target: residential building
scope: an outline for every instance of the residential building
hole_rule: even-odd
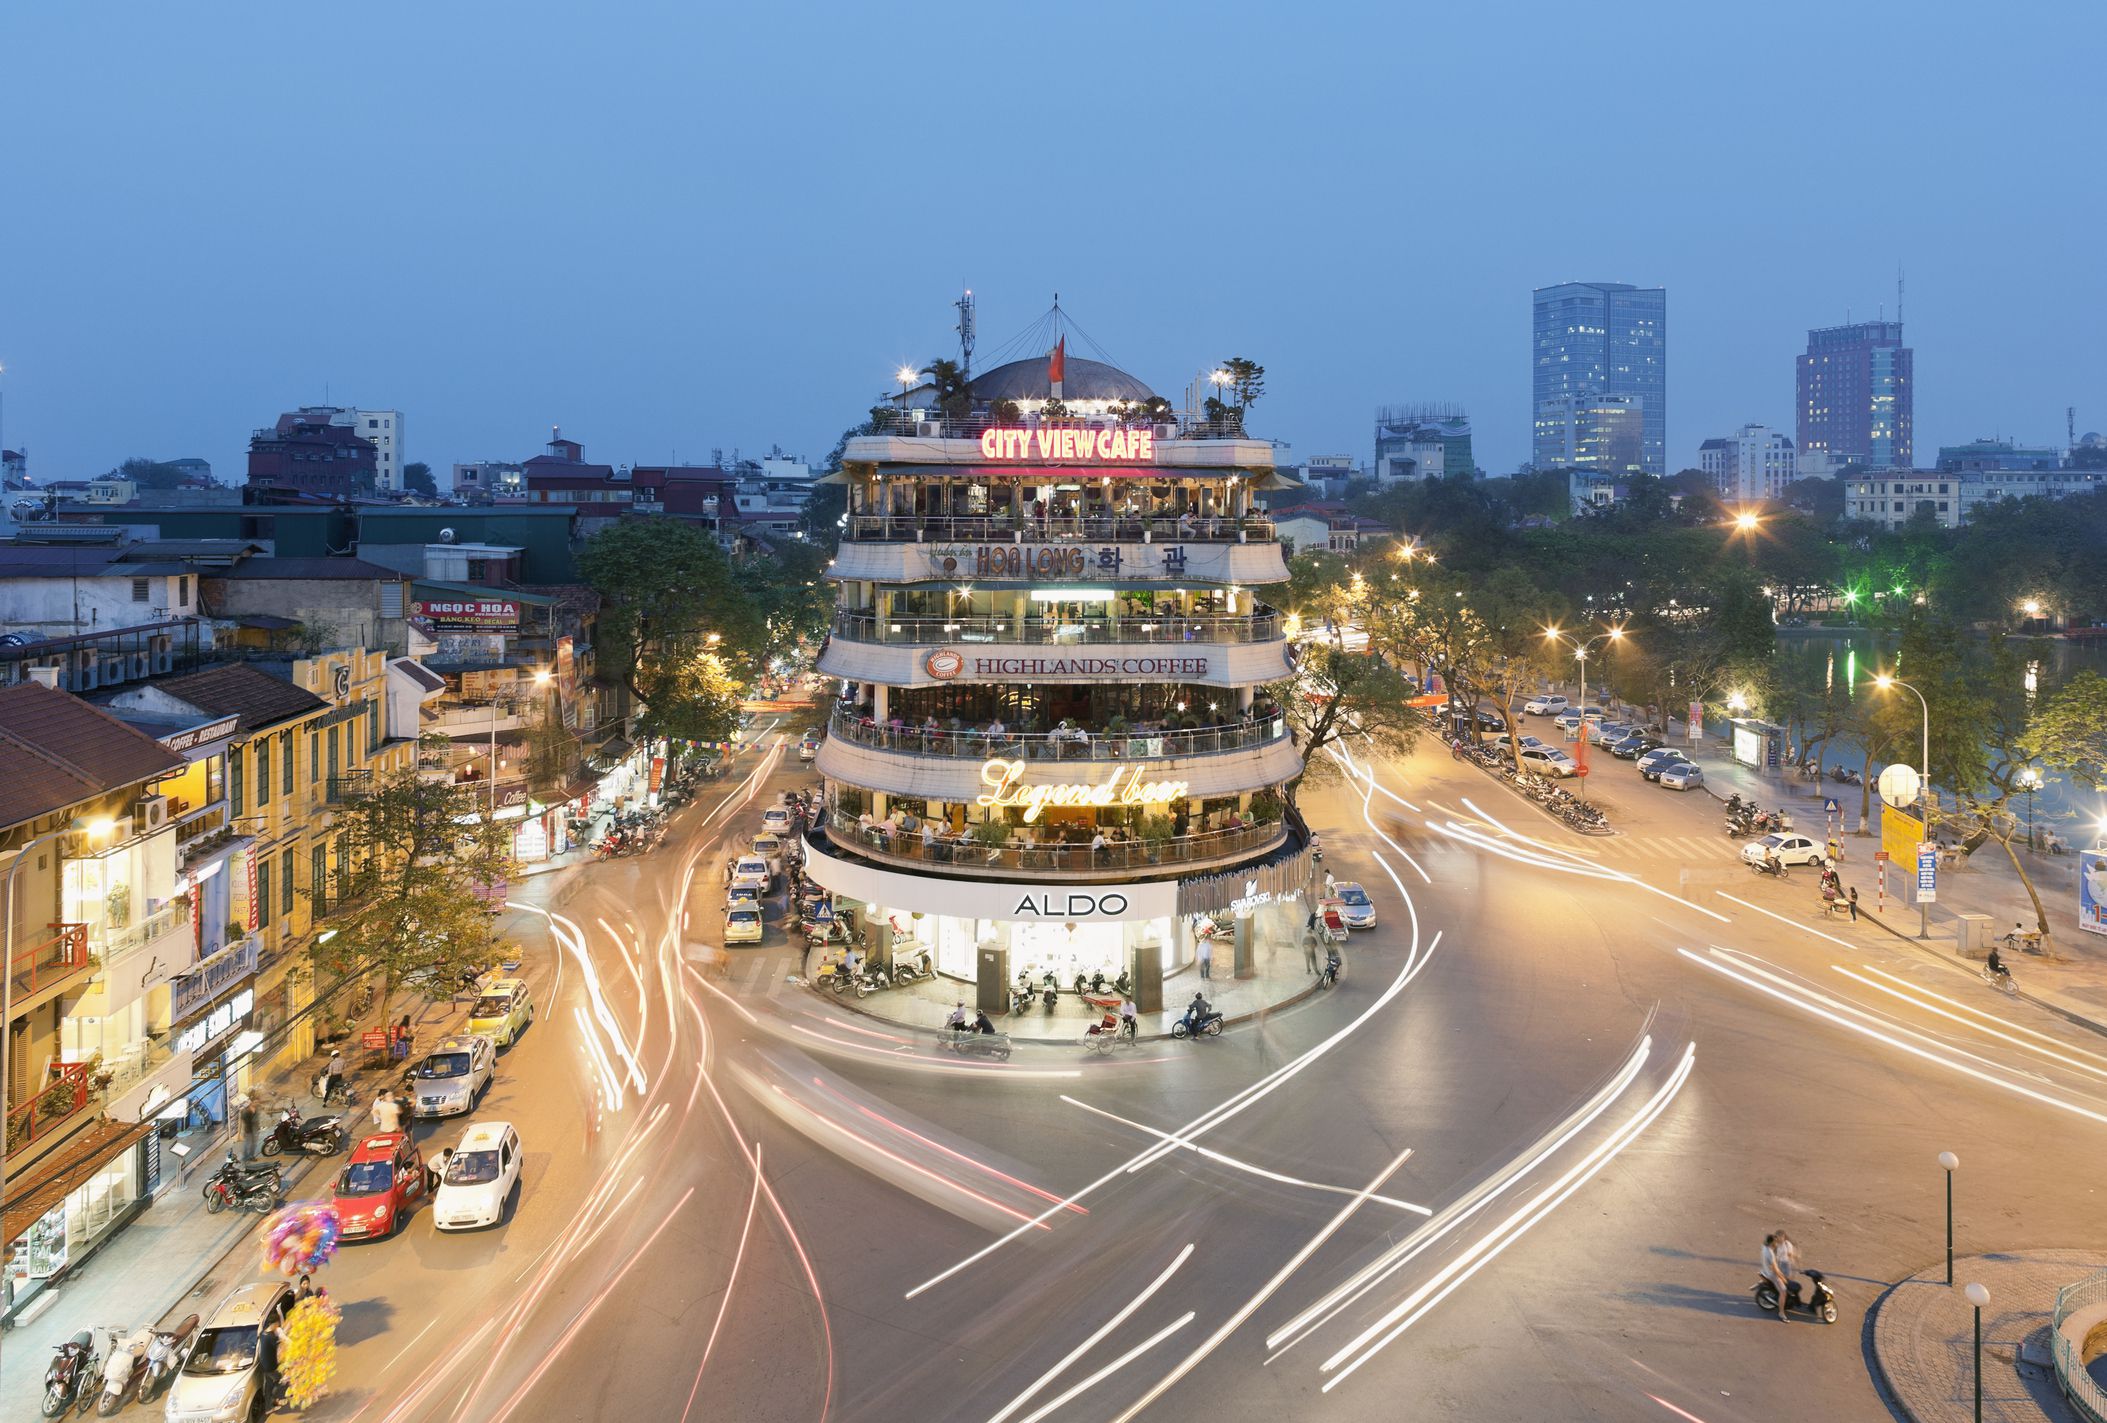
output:
[[[1731,436],[1705,440],[1700,447],[1700,468],[1722,499],[1737,504],[1756,503],[1781,499],[1785,490],[1797,477],[1794,445],[1789,438],[1760,424],[1747,424]]]
[[[1288,576],[1273,524],[1253,511],[1253,491],[1276,477],[1272,445],[1231,431],[1185,434],[1123,425],[1099,403],[1151,398],[1142,382],[1110,366],[1068,358],[1058,391],[1076,415],[1042,417],[1058,367],[1037,356],[985,371],[966,388],[976,419],[934,432],[850,438],[840,474],[848,500],[844,538],[830,571],[840,600],[818,670],[843,684],[818,761],[825,805],[807,846],[806,872],[866,934],[872,964],[926,949],[935,971],[998,1012],[1016,975],[1130,975],[1140,1012],[1161,1009],[1165,975],[1195,960],[1194,916],[1213,911],[1233,925],[1214,952],[1222,976],[1247,973],[1261,944],[1289,945],[1305,911],[1289,901],[1310,887],[1309,834],[1281,795],[1301,766],[1283,714],[1262,691],[1291,672],[1289,620],[1253,592]],[[990,419],[998,401],[1018,403],[1016,424]]]
[[[1913,352],[1903,344],[1903,323],[1885,320],[1809,330],[1806,350],[1796,358],[1797,449],[1803,456],[1820,452],[1838,461],[1879,468],[1909,468],[1913,459]]]
[[[1470,419],[1460,407],[1444,404],[1382,406],[1376,413],[1373,475],[1379,485],[1401,480],[1421,480],[1455,473],[1472,474],[1475,470]]]
[[[401,491],[404,487],[402,474],[403,461],[404,417],[400,411],[359,409],[342,412],[350,421],[354,430],[376,447],[376,487],[385,491]]]
[[[2008,439],[1981,438],[1961,445],[1939,447],[1935,468],[1941,471],[1988,471],[2055,470],[2063,465],[2063,450],[2046,447],[2023,447]]]
[[[37,637],[63,637],[103,630],[201,616],[201,568],[183,561],[183,553],[194,545],[156,541],[126,545],[67,543],[49,545],[19,542],[0,544],[0,631]],[[230,543],[229,552],[248,546]]]
[[[633,495],[627,478],[618,479],[613,466],[584,462],[581,442],[561,438],[559,429],[542,454],[528,459],[522,466],[524,488],[528,502],[536,504],[579,504],[628,503]]]
[[[80,699],[33,680],[0,690],[0,851],[5,853],[7,1020],[0,1048],[0,1101],[7,1124],[0,1156],[6,1210],[0,1217],[0,1323],[9,1322],[143,1208],[165,1175],[154,1121],[171,1099],[184,1097],[205,1043],[192,1045],[171,984],[197,967],[197,896],[182,885],[168,800],[155,788],[187,770],[183,756]]]
[[[1566,470],[1571,510],[1576,515],[1608,509],[1628,497],[1631,476],[1628,472],[1575,467]]]
[[[1585,395],[1554,397],[1537,408],[1535,456],[1537,469],[1584,468],[1617,473],[1645,472],[1647,456],[1644,404],[1630,396]]]
[[[496,461],[456,462],[452,467],[452,493],[476,503],[485,503],[497,500],[523,498],[525,493],[524,467],[516,462]]]
[[[1351,513],[1341,504],[1330,501],[1306,501],[1267,509],[1279,541],[1287,554],[1317,550],[1345,554],[1358,553],[1364,544],[1396,539],[1395,531],[1380,521]]]
[[[378,477],[378,448],[349,424],[337,420],[348,413],[335,407],[307,407],[281,416],[272,428],[255,430],[249,447],[247,482],[252,489],[344,499],[375,488]]]
[[[2050,469],[2046,470],[1967,470],[1963,471],[1873,470],[1853,477],[1847,482],[1846,515],[1894,528],[1904,525],[1923,508],[1941,527],[1955,528],[1989,504],[2008,498],[2065,498],[2107,487],[2107,470]]]
[[[1621,283],[1564,283],[1534,291],[1532,372],[1533,464],[1540,469],[1603,463],[1665,476],[1667,443],[1667,306],[1665,288],[1643,288]],[[1627,423],[1639,426],[1637,461],[1626,462]]]

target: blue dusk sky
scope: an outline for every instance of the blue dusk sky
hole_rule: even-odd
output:
[[[815,459],[884,392],[896,365],[954,352],[952,300],[969,284],[980,297],[980,362],[1060,301],[1112,358],[1175,400],[1196,373],[1235,353],[1266,364],[1271,388],[1251,425],[1307,454],[1370,456],[1372,408],[1388,401],[1455,401],[1471,411],[1483,466],[1504,473],[1526,457],[1530,289],[1564,280],[1614,280],[1669,289],[1670,468],[1693,464],[1699,440],[1750,420],[1792,430],[1792,360],[1809,327],[1894,313],[1897,265],[1906,269],[1920,465],[1938,444],[1998,433],[2060,444],[2068,404],[2083,430],[2107,428],[2098,64],[2105,11],[2092,0],[2004,8],[1919,3],[1631,4],[905,6],[673,3],[87,4],[29,0],[1,8],[0,381],[5,436],[42,480],[92,475],[131,455],[201,456],[238,482],[248,433],[286,408],[328,400],[406,411],[406,457],[433,464],[536,453],[553,423],[614,464],[784,449]]]

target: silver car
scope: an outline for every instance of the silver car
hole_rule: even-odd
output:
[[[165,1423],[230,1423],[264,1414],[278,1366],[271,1329],[282,1322],[294,1302],[291,1288],[280,1281],[242,1285],[226,1296],[207,1318],[189,1346],[165,1400]]]
[[[413,1115],[420,1118],[433,1118],[470,1113],[494,1079],[496,1046],[487,1035],[462,1033],[443,1037],[409,1072],[409,1086],[413,1096]]]

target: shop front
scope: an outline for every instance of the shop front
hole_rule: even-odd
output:
[[[69,1170],[57,1189],[39,1193],[39,1208],[7,1246],[0,1260],[0,1325],[12,1324],[36,1299],[144,1208],[151,1188],[146,1175],[151,1137],[135,1132],[124,1134],[114,1152],[101,1160]]]

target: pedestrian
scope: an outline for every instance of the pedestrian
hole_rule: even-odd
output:
[[[1101,866],[1108,861],[1107,840],[1101,828],[1094,833],[1090,846],[1094,863]]]
[[[1327,870],[1324,877],[1325,894],[1327,898],[1336,897],[1337,882],[1333,873]]]
[[[344,1066],[342,1053],[333,1049],[321,1076],[321,1085],[320,1096],[322,1105],[326,1107],[329,1103],[334,1092],[342,1086]]]
[[[1855,923],[1858,918],[1859,900],[1857,888],[1853,886],[1847,891],[1846,903],[1851,921]]]
[[[395,1132],[401,1130],[401,1109],[396,1099],[384,1089],[376,1093],[372,1103],[371,1116],[375,1131],[383,1133]]]
[[[447,1147],[442,1149],[427,1163],[427,1182],[429,1192],[435,1193],[443,1182],[448,1165],[453,1154],[453,1148]]]
[[[1212,936],[1204,932],[1198,942],[1197,957],[1200,977],[1204,980],[1211,979],[1212,949]]]
[[[294,1292],[295,1303],[312,1297],[315,1292],[310,1275],[303,1272],[299,1277]]]
[[[256,1140],[259,1121],[259,1113],[252,1097],[244,1092],[238,1099],[238,1116],[242,1139],[242,1155],[244,1160],[253,1159],[256,1153]]]
[[[1319,961],[1317,949],[1317,915],[1312,909],[1307,916],[1303,936],[1303,944],[1307,971],[1314,975],[1319,971]]]
[[[412,1036],[411,1015],[405,1011],[398,1023],[391,1048],[394,1059],[400,1061],[406,1060],[409,1055]]]

